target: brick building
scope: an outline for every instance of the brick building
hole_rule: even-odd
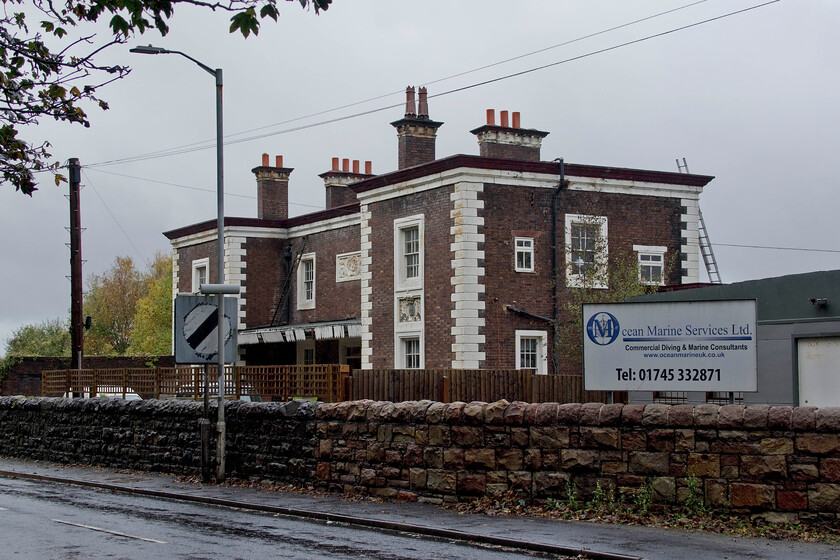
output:
[[[291,171],[278,156],[273,167],[267,154],[255,172],[258,197],[258,218],[225,218],[225,266],[227,282],[241,285],[238,328],[241,357],[247,364],[346,363],[358,368],[454,368],[479,369],[531,367],[542,373],[562,371],[562,350],[554,343],[558,306],[569,291],[581,286],[609,289],[604,271],[615,255],[630,255],[638,261],[641,279],[654,284],[685,284],[699,281],[698,198],[710,176],[541,161],[540,147],[547,132],[520,127],[520,114],[501,111],[497,125],[494,110],[488,110],[486,124],[471,131],[478,139],[479,154],[435,158],[435,137],[442,124],[429,118],[426,90],[407,88],[405,117],[392,123],[398,133],[398,170],[373,176],[370,164],[333,158],[332,169],[324,174],[326,210],[288,218],[288,188]],[[177,292],[195,292],[201,282],[216,282],[216,223],[209,221],[166,232],[174,248],[174,285]]]

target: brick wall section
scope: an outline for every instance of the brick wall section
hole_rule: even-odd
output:
[[[17,358],[17,362],[3,378],[0,384],[0,395],[10,395],[41,396],[41,375],[44,370],[66,369],[70,367],[70,357],[25,357]],[[85,369],[130,368],[147,368],[149,362],[153,362],[159,367],[174,367],[174,356],[129,357],[85,356],[82,361]]]
[[[597,483],[630,493],[650,482],[657,502],[680,503],[688,497],[687,476],[697,477],[707,505],[753,511],[774,510],[805,519],[828,515],[834,521],[840,511],[840,408],[805,408],[727,405],[654,405],[525,403],[436,403],[425,401],[400,403],[362,401],[321,405],[317,412],[317,475],[321,486],[339,491],[437,502],[458,500],[470,496],[501,496],[511,490],[529,498],[565,497],[568,483],[574,483],[585,500]]]
[[[285,270],[283,262],[283,256],[288,242],[282,240],[265,238],[247,238],[244,246],[246,253],[246,261],[244,288],[244,307],[247,328],[255,328],[269,325],[285,279]]]
[[[359,225],[307,235],[303,253],[316,253],[316,308],[311,310],[297,310],[297,270],[294,274],[291,293],[291,323],[293,324],[354,318],[360,317],[361,298],[359,281],[336,282],[336,255],[360,250],[360,240]],[[301,241],[297,239],[294,250],[297,251]]]
[[[485,368],[515,368],[515,330],[543,330],[548,332],[549,366],[551,371],[552,327],[546,322],[514,315],[504,309],[507,304],[546,317],[553,317],[553,286],[550,280],[552,271],[552,200],[553,190],[486,184],[484,191],[486,295],[486,337],[491,343],[486,349]],[[558,269],[561,286],[560,293],[561,303],[568,289],[565,285],[565,213],[608,217],[609,255],[632,254],[634,245],[667,245],[666,261],[673,259],[675,264],[667,272],[666,284],[680,284],[679,254],[681,233],[680,226],[680,200],[667,198],[596,193],[566,190],[561,193],[558,217]],[[514,272],[515,237],[534,237],[534,271],[530,273]],[[563,370],[561,363],[561,373],[580,373]]]
[[[325,197],[326,203],[325,208],[328,209],[351,204],[358,202],[356,194],[352,189],[345,185],[329,185],[325,187]]]
[[[217,245],[215,238],[213,241],[188,246],[180,248],[177,253],[179,274],[177,287],[179,292],[184,293],[192,293],[192,261],[200,259],[209,258],[208,282],[216,284],[218,276],[217,271],[218,266]]]
[[[450,214],[452,186],[418,193],[371,204],[371,257],[372,289],[371,308],[373,343],[372,367],[375,368],[394,368],[394,220],[424,213],[424,290],[425,368],[450,368],[453,357],[451,331],[452,317],[450,247],[452,238]]]
[[[484,142],[479,144],[479,155],[483,157],[524,161],[540,161],[540,147],[525,146],[506,144],[491,142]]]
[[[117,468],[125,468],[181,474],[198,474],[200,470],[200,445],[199,420],[202,414],[203,403],[188,401],[127,401],[105,398],[73,399],[2,397],[0,401],[0,455]],[[227,434],[227,471],[231,477],[281,480],[293,483],[304,483],[310,480],[315,470],[313,442],[315,405],[311,403],[247,403],[236,401],[227,403],[225,410]],[[214,402],[211,406],[211,422],[215,425],[216,407]],[[215,455],[215,440],[210,449]]]

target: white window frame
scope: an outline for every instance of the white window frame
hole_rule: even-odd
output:
[[[639,281],[644,284],[649,285],[665,285],[665,255],[667,252],[667,247],[661,246],[633,245],[633,249],[637,254],[639,270]],[[651,262],[642,262],[642,256],[655,257],[659,257],[660,279],[659,283],[645,281],[642,277],[642,266],[652,266]]]
[[[425,369],[423,332],[406,332],[400,333],[396,336],[395,353],[395,369]],[[417,368],[411,368],[407,367],[406,344],[408,340],[415,340],[418,342],[419,362]]]
[[[535,253],[534,238],[530,237],[515,237],[514,242],[515,249],[514,254],[514,264],[515,272],[520,272],[533,273],[535,270]],[[520,254],[526,255],[529,262],[527,266],[520,266]],[[522,243],[523,247],[520,247],[520,243]]]
[[[525,339],[537,339],[537,347],[536,372],[539,374],[548,374],[547,361],[547,347],[548,335],[547,331],[531,330],[516,330],[515,337],[515,362],[517,370],[524,369],[531,369],[522,366],[520,360],[520,353],[522,349],[522,341]]]
[[[423,287],[424,277],[424,215],[416,215],[394,220],[394,280],[395,290],[419,289]],[[418,276],[412,278],[407,277],[405,254],[405,231],[417,228],[419,248]]]
[[[315,345],[316,341],[313,339],[307,339],[302,341],[298,341],[296,350],[297,356],[297,365],[311,365],[317,362],[315,355]],[[306,355],[307,351],[312,351],[313,360],[312,364],[306,364]]]
[[[301,310],[315,309],[316,305],[317,282],[316,253],[308,253],[301,256],[297,272],[297,308]],[[312,283],[311,298],[307,297],[305,272],[306,268],[306,263],[311,263],[312,267]]]
[[[205,273],[204,283],[209,283],[209,275],[210,271],[209,262],[209,258],[204,258],[200,259],[192,260],[192,274],[191,279],[192,289],[192,293],[196,293],[200,292],[200,284],[202,283],[198,273],[199,269],[204,269]]]
[[[608,221],[606,216],[600,216],[573,214],[566,214],[565,221],[566,273],[567,286],[579,288],[586,287],[601,289],[608,289],[607,273],[608,253]],[[596,248],[596,252],[594,257],[595,279],[593,283],[587,283],[584,275],[573,273],[572,226],[577,224],[598,227],[599,244]]]

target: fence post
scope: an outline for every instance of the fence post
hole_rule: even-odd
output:
[[[451,387],[450,380],[448,376],[444,374],[443,379],[443,384],[442,391],[443,393],[442,398],[442,402],[447,403],[451,403]]]
[[[236,398],[238,401],[241,397],[241,388],[242,390],[241,381],[241,372],[239,366],[234,366],[232,367],[236,385]]]

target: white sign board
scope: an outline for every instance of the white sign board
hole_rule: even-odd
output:
[[[756,300],[725,301],[583,304],[584,385],[586,390],[623,391],[738,391],[749,392],[757,390],[756,343]]]
[[[202,296],[178,294],[175,301],[173,333],[175,344],[175,361],[179,364],[190,364],[217,363],[218,333],[217,295]],[[225,297],[223,327],[225,352],[224,357],[225,364],[237,361],[237,338],[236,321],[237,297]]]

